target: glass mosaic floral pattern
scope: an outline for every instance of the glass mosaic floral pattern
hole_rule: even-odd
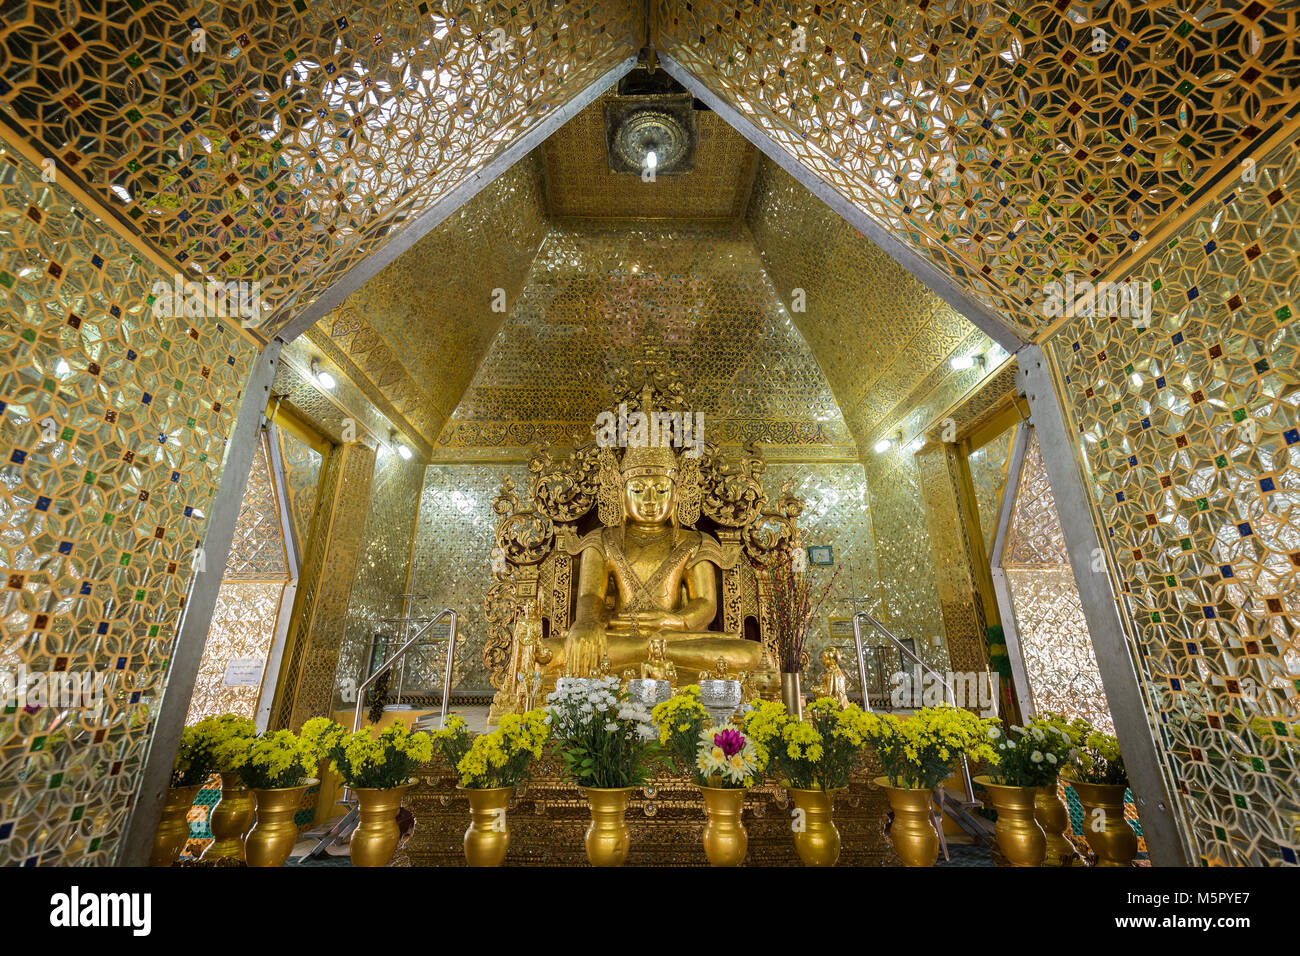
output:
[[[0,667],[46,672],[96,672],[107,680],[101,713],[0,703],[0,864],[112,863],[141,770],[185,594],[221,475],[223,457],[254,351],[237,333],[216,320],[198,323],[155,317],[146,299],[160,272],[57,186],[42,180],[40,168],[8,151],[0,153],[0,510],[5,529],[0,554],[5,589],[0,594]]]

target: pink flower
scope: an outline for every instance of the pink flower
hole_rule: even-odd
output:
[[[745,746],[745,738],[737,731],[733,729],[726,729],[714,735],[714,744],[723,750],[724,755],[728,758],[739,752]]]

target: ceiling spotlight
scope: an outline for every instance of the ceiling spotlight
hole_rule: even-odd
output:
[[[983,353],[972,356],[955,356],[950,361],[950,367],[955,370],[967,370],[973,368],[977,363],[983,366],[985,361],[985,357]]]
[[[917,435],[908,446],[908,449],[914,453],[919,451],[924,447],[926,440],[925,434]]]
[[[657,168],[658,159],[655,150],[649,150],[646,154],[644,160],[645,169],[653,170]]]
[[[410,448],[403,443],[399,443],[397,433],[395,429],[390,431],[389,440],[390,444],[403,460],[410,460],[413,454]]]
[[[882,454],[889,450],[892,446],[892,441],[887,438],[883,438],[877,441],[873,447],[875,453]]]
[[[321,370],[318,359],[312,359],[310,366],[311,375],[314,380],[327,390],[331,390],[336,387],[337,381],[328,371]]]

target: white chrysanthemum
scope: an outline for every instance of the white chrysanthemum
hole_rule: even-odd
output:
[[[1041,751],[1034,750],[1031,755],[1031,759],[1034,763],[1038,764],[1043,762],[1044,756]]]
[[[1046,756],[1046,758],[1049,763],[1054,765],[1058,763],[1058,759],[1054,754],[1049,752]]]

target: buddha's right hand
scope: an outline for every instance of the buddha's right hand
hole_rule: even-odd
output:
[[[564,667],[566,676],[581,677],[589,677],[592,671],[599,666],[606,652],[607,645],[605,629],[601,624],[592,622],[581,622],[573,625],[566,639]]]

